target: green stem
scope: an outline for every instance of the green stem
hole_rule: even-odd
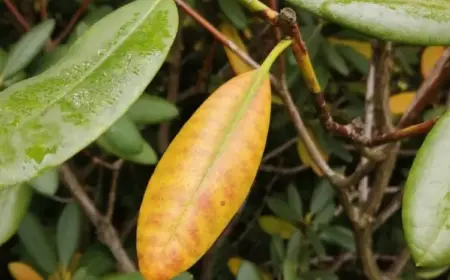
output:
[[[249,102],[253,94],[257,92],[261,85],[262,80],[269,74],[270,69],[280,54],[288,47],[292,44],[292,40],[288,39],[284,39],[279,42],[272,50],[266,58],[263,63],[258,69],[255,74],[252,81],[251,86],[248,91],[249,93],[249,97],[248,102]]]
[[[241,4],[251,11],[253,12],[257,12],[264,11],[267,7],[266,5],[261,2],[257,0],[238,0]]]

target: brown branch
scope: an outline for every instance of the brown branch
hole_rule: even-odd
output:
[[[275,157],[279,155],[289,148],[293,145],[296,144],[298,137],[293,137],[295,138],[292,138],[273,150],[268,153],[263,157],[262,162],[264,163]]]
[[[417,92],[415,101],[412,103],[403,115],[397,126],[399,128],[405,127],[411,123],[419,114],[424,108],[434,100],[438,93],[439,88],[445,83],[447,82],[450,75],[450,47],[447,47],[444,52],[434,66],[432,70],[428,76],[423,82]]]
[[[67,164],[62,164],[59,169],[64,183],[78,202],[91,222],[96,227],[99,240],[107,246],[111,251],[119,265],[120,269],[125,272],[132,272],[136,271],[135,265],[130,258],[122,245],[116,230],[113,226],[98,210],[91,199],[86,193],[75,175]]]
[[[7,7],[11,13],[21,25],[26,32],[30,31],[30,25],[28,22],[19,11],[15,5],[9,0],[4,0],[4,2]]]
[[[306,170],[310,168],[309,166],[303,165],[292,167],[282,167],[265,164],[262,164],[259,169],[262,171],[272,173],[277,173],[281,175],[290,175],[298,173]]]
[[[386,272],[386,276],[393,280],[397,278],[402,272],[405,267],[408,263],[410,258],[410,253],[408,249],[404,248],[397,257],[395,261],[391,265],[387,273]]]
[[[114,209],[116,198],[116,194],[118,182],[118,180],[121,168],[123,165],[124,161],[123,160],[119,160],[114,163],[114,167],[113,172],[111,185],[109,193],[108,201],[108,205],[106,213],[106,218],[110,223],[111,221],[114,213]]]
[[[61,43],[70,33],[78,21],[81,17],[87,10],[91,1],[92,0],[83,0],[82,4],[80,6],[76,12],[74,14],[62,32],[58,35],[54,41],[50,43],[48,48],[49,50],[53,49]]]
[[[48,17],[48,9],[47,11],[48,0],[40,0],[39,4],[40,6],[41,21],[42,20],[46,20]]]

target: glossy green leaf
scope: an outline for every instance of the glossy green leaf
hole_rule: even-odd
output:
[[[236,280],[262,280],[262,276],[259,271],[257,267],[257,266],[250,262],[245,260],[243,260],[239,268],[236,278]]]
[[[311,201],[310,208],[310,213],[315,214],[322,210],[333,198],[334,196],[334,191],[330,183],[327,179],[321,179],[318,185],[314,190]]]
[[[81,228],[81,221],[82,213],[77,203],[71,203],[66,205],[61,214],[58,221],[57,228],[57,235],[56,237],[58,254],[59,260],[59,264],[63,266],[67,268],[73,255],[78,248],[80,240]]]
[[[360,32],[380,39],[411,44],[432,45],[446,45],[450,44],[450,34],[447,32],[450,27],[450,2],[446,0],[371,0],[286,0],[291,4],[305,9],[328,20],[356,30]]]
[[[237,28],[241,30],[246,28],[248,24],[247,16],[246,15],[243,8],[238,2],[237,0],[219,0],[217,1],[218,3],[220,8],[229,21]]]
[[[325,228],[322,232],[321,230],[319,237],[323,240],[330,243],[334,244],[352,251],[356,251],[356,246],[354,237],[353,233],[350,229],[340,226],[333,226],[331,227]]]
[[[178,24],[177,9],[173,1],[161,0],[137,0],[119,8],[93,25],[70,49],[63,59],[43,73],[13,86],[2,92],[0,96],[0,185],[8,185],[27,180],[37,175],[40,170],[59,165],[92,142],[107,130],[115,121],[119,119],[136,100],[159,70],[173,42]]]
[[[0,230],[0,246],[6,242],[15,234],[19,227],[21,223],[23,218],[28,210],[32,195],[31,189],[25,184],[23,184],[16,186],[12,186],[0,189],[0,211],[1,215]]]
[[[18,231],[18,235],[21,242],[29,254],[38,265],[42,269],[46,272],[49,273],[56,271],[57,265],[57,258],[56,253],[51,245],[43,228],[38,219],[32,213],[28,213],[24,218],[20,227]]]
[[[59,175],[58,170],[57,168],[53,168],[43,172],[43,173],[27,182],[27,184],[31,186],[34,190],[40,193],[45,195],[52,196],[57,192],[59,184]]]
[[[2,84],[0,85],[4,88],[7,88],[27,78],[27,75],[25,71],[20,71],[18,72],[17,72],[13,75],[8,78],[9,79],[4,80]]]
[[[143,94],[130,108],[127,112],[128,117],[136,123],[139,124],[155,124],[170,120],[178,116],[179,112],[177,107],[173,104],[164,99],[159,97],[146,94]]]
[[[99,137],[96,142],[102,149],[103,149],[107,152],[117,156],[120,158],[137,163],[145,165],[151,165],[156,163],[158,159],[157,155],[153,148],[147,143],[144,143],[141,152],[137,154],[126,154],[117,149],[110,141],[103,136]]]
[[[405,185],[402,212],[403,228],[405,233],[405,237],[413,258],[417,266],[424,267],[442,267],[450,264],[450,161],[446,151],[450,150],[450,112],[446,112],[440,119],[429,133],[426,138],[423,144],[417,153]]]
[[[5,80],[24,68],[28,66],[28,65],[42,49],[45,43],[49,38],[55,26],[55,21],[52,19],[45,21],[34,27],[28,32],[17,42],[9,53],[8,58],[5,64],[0,76],[2,77],[0,80]]]
[[[31,64],[30,68],[32,68],[35,75],[39,74],[43,72],[55,64],[61,59],[63,58],[70,48],[70,46],[68,45],[59,45],[59,46],[52,50],[52,51],[44,53],[43,55],[39,57]]]
[[[286,259],[287,260],[292,262],[295,263],[298,261],[298,256],[299,258],[302,242],[302,235],[300,230],[297,230],[291,237],[288,242],[287,248]]]
[[[279,236],[272,236],[271,242],[270,245],[270,249],[271,259],[275,266],[279,266],[282,264],[286,257],[286,251],[284,246],[283,239]]]
[[[295,185],[291,184],[292,185],[289,185],[287,190],[288,198],[288,203],[289,207],[295,211],[298,216],[299,217],[303,217],[303,205],[300,194],[299,193]]]
[[[127,115],[124,115],[115,122],[102,136],[119,152],[123,154],[131,155],[138,154],[142,151],[145,141],[141,135],[139,129]]]

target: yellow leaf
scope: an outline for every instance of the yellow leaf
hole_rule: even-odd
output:
[[[264,80],[254,93],[249,93],[248,88],[254,81],[254,74],[260,72],[250,71],[229,80],[209,96],[180,130],[160,160],[148,184],[140,209],[137,228],[137,251],[140,271],[146,280],[158,279],[170,279],[189,268],[201,258],[216,240],[246,199],[259,167],[265,146],[270,122],[271,102],[271,90],[269,77],[265,76]]]
[[[421,72],[424,78],[426,78],[429,74],[437,61],[444,51],[444,47],[442,46],[429,46],[424,49],[424,50],[422,54],[421,61]]]
[[[416,92],[403,92],[391,96],[389,99],[389,106],[391,113],[395,115],[402,114],[407,110],[410,104],[414,101],[416,94]]]
[[[247,48],[241,39],[237,29],[232,25],[224,21],[219,27],[220,31],[231,41],[235,43],[239,48],[247,53],[248,52]],[[228,48],[224,47],[226,54],[231,65],[234,71],[237,75],[253,70],[253,68],[246,63],[238,56],[232,51]]]
[[[297,141],[297,150],[300,158],[304,165],[312,168],[316,175],[320,176],[320,177],[324,175],[323,172],[312,159],[302,140],[299,138]],[[319,150],[322,156],[325,161],[328,161],[328,156],[326,152],[322,150],[319,144],[310,130],[308,130],[309,134]]]
[[[10,273],[15,280],[44,280],[44,278],[37,273],[32,267],[24,263],[20,262],[13,262],[8,264],[8,269]]]
[[[289,239],[296,230],[296,227],[290,223],[274,216],[263,216],[259,217],[258,222],[260,226],[264,231],[270,235],[274,235],[276,234],[280,235],[283,239]]]
[[[228,260],[227,265],[231,273],[235,276],[237,276],[240,266],[243,260],[242,258],[238,257],[233,257]],[[269,274],[260,269],[259,270],[259,271],[262,276],[263,280],[271,280],[272,278],[273,277]]]
[[[333,37],[329,37],[328,39],[329,43],[334,44],[338,44],[348,46],[352,48],[364,56],[368,59],[370,59],[372,55],[372,50],[371,45],[369,42],[353,40],[349,40],[341,39]]]

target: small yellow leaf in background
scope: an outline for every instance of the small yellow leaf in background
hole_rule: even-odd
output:
[[[352,48],[356,51],[360,53],[368,59],[370,59],[372,55],[372,50],[371,45],[369,42],[353,40],[346,40],[333,37],[329,37],[328,39],[329,43],[334,44],[338,44],[348,46]]]
[[[421,61],[421,72],[424,78],[426,78],[429,74],[437,61],[444,51],[444,47],[442,46],[429,46],[424,49],[424,50],[422,54]]]
[[[389,98],[389,106],[391,113],[396,115],[401,114],[403,114],[408,108],[410,104],[414,101],[416,94],[416,92],[403,92],[393,95]]]
[[[284,239],[289,239],[296,230],[296,227],[290,223],[274,216],[261,216],[258,220],[259,225],[264,231],[270,235],[274,235],[277,234]]]
[[[219,27],[220,31],[231,41],[235,43],[242,51],[248,52],[246,45],[242,41],[237,29],[232,25],[224,21]],[[238,56],[232,51],[228,48],[224,47],[225,51],[232,68],[237,75],[253,70],[253,68],[246,63]]]
[[[297,150],[300,158],[304,165],[307,166],[311,167],[316,175],[320,176],[320,177],[324,175],[323,172],[316,164],[309,154],[306,147],[300,137],[297,141]],[[328,156],[326,152],[322,150],[318,142],[315,138],[313,134],[310,130],[308,130],[309,134],[314,142],[318,148],[322,156],[325,161],[328,161]]]
[[[8,268],[10,273],[13,277],[16,280],[44,280],[44,278],[39,275],[32,267],[24,263],[20,262],[13,262],[8,264]]]
[[[233,257],[228,260],[227,264],[230,271],[236,277],[243,259],[239,257]],[[267,273],[266,273],[260,269],[259,270],[259,271],[262,276],[263,280],[272,280],[272,276]]]

